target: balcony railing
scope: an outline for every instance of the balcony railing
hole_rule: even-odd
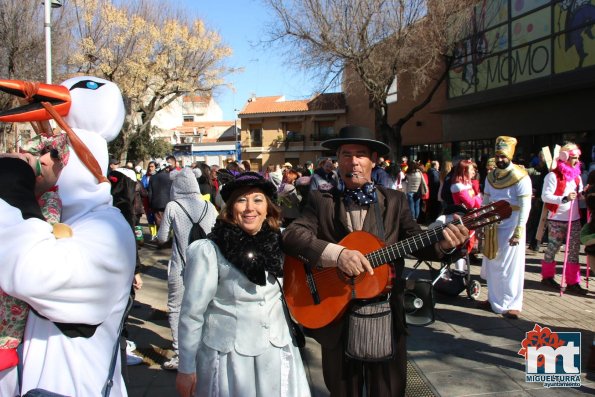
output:
[[[285,137],[285,141],[288,142],[301,142],[305,141],[305,137],[303,134],[299,133],[291,133],[293,134],[289,134]]]
[[[319,134],[321,133],[315,133],[310,135],[310,140],[318,142],[319,141],[323,141],[334,138],[338,137],[339,136],[335,133],[331,134],[327,133]]]

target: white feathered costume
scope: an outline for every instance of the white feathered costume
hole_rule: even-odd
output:
[[[58,180],[63,209],[61,222],[69,225],[74,232],[71,238],[55,239],[50,224],[35,218],[24,220],[20,210],[0,199],[0,251],[1,265],[0,289],[28,303],[41,317],[31,311],[28,318],[24,338],[22,395],[32,388],[41,388],[57,393],[73,396],[100,396],[105,384],[118,330],[130,291],[135,264],[135,245],[133,233],[119,210],[113,207],[109,183],[100,183],[81,162],[75,151],[71,147],[69,160]],[[93,77],[77,77],[61,83],[71,90],[72,105],[65,120],[87,146],[100,164],[102,172],[106,176],[108,160],[107,141],[114,139],[122,127],[125,111],[120,89],[111,82]],[[93,336],[71,338],[64,335],[51,321],[65,323],[99,324]],[[111,396],[127,396],[118,357]],[[0,391],[10,390],[16,379],[16,368],[0,373]]]

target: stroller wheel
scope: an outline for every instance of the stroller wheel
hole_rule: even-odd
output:
[[[479,281],[475,280],[473,280],[469,285],[467,291],[469,299],[476,300],[479,296],[481,292],[481,285]]]

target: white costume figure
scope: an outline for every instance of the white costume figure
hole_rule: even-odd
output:
[[[486,179],[483,204],[503,200],[509,202],[513,209],[512,215],[498,224],[494,224],[486,227],[486,238],[482,268],[482,276],[485,275],[488,288],[488,301],[493,311],[511,318],[517,318],[522,309],[525,265],[525,234],[524,229],[530,212],[532,189],[530,178],[524,168],[515,165],[511,162],[516,144],[516,138],[501,136],[496,139],[496,158],[497,168],[490,173]]]
[[[0,199],[0,257],[2,261],[2,274],[0,288],[7,293],[28,303],[33,310],[29,314],[24,337],[22,395],[31,389],[40,388],[56,393],[73,396],[100,396],[105,385],[120,323],[129,297],[135,263],[135,245],[133,233],[119,210],[112,206],[109,182],[99,183],[70,144],[70,158],[57,180],[63,205],[61,222],[70,226],[73,233],[72,238],[56,239],[49,224],[36,218],[24,219],[19,209]],[[64,120],[86,145],[101,167],[102,174],[106,176],[108,161],[107,141],[114,139],[122,127],[125,111],[121,93],[116,85],[108,81],[92,77],[76,77],[61,84],[70,90],[72,105]],[[98,325],[91,337],[67,337],[54,323]],[[113,379],[112,397],[126,396],[127,392],[121,375],[120,360],[118,356]],[[8,390],[16,379],[16,369],[9,369],[10,373],[0,374],[1,390]]]

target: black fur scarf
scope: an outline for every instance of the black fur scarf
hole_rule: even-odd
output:
[[[239,226],[225,222],[221,220],[217,220],[215,225],[207,238],[216,243],[224,257],[246,276],[251,282],[263,286],[266,284],[266,277],[265,270],[278,277],[283,277],[283,255],[281,247],[281,234],[272,230],[268,223],[264,222],[260,231],[255,235],[250,235],[244,232]]]

